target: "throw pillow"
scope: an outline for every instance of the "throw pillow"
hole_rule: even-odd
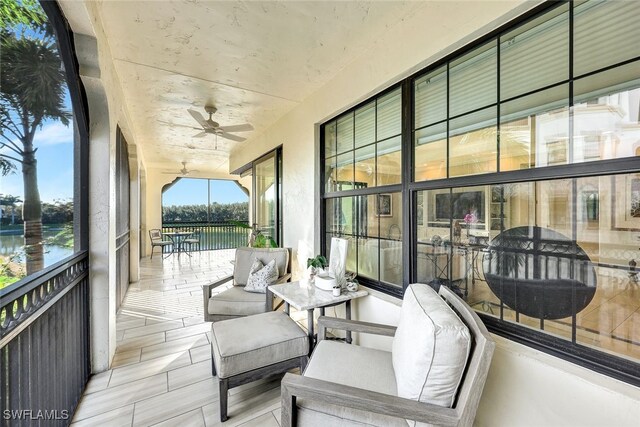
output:
[[[275,260],[270,261],[267,265],[263,266],[259,260],[256,260],[253,265],[245,287],[245,291],[259,293],[266,293],[266,288],[277,281],[278,276],[278,272]],[[260,263],[261,267],[254,271],[257,263]]]

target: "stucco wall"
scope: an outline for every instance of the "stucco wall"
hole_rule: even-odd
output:
[[[401,24],[387,30],[375,46],[358,58],[318,92],[303,102],[265,132],[253,138],[231,157],[231,171],[279,145],[283,145],[283,171],[284,245],[294,248],[294,275],[299,271],[298,248],[302,260],[312,251],[319,252],[318,153],[318,124],[348,108],[433,61],[516,16],[533,5],[517,5],[521,2],[469,2],[464,4],[439,2],[417,14],[406,18]],[[633,425],[640,419],[640,390],[636,388],[512,342],[497,338],[498,345],[475,424],[484,426],[599,425]],[[385,296],[370,295],[354,305],[354,317],[363,320],[394,324],[399,320],[399,305]],[[360,344],[380,348],[390,348],[390,340],[361,337]],[[430,23],[444,19],[451,23],[447,32],[433,33]]]

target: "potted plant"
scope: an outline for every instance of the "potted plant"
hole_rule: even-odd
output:
[[[257,248],[274,248],[279,247],[275,241],[271,236],[267,236],[263,235],[261,231],[258,227],[258,224],[254,224],[251,226],[246,223],[239,221],[233,220],[229,220],[228,222],[238,227],[250,230],[249,238],[247,246]]]
[[[307,268],[312,278],[314,276],[325,269],[328,265],[327,258],[322,255],[317,255],[313,258],[307,258]]]

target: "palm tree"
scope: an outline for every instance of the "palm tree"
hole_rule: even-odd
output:
[[[7,149],[0,155],[4,160],[21,164],[23,177],[24,193],[23,211],[25,250],[27,257],[27,274],[32,274],[42,269],[44,263],[43,254],[42,210],[38,186],[36,153],[37,149],[34,145],[34,136],[45,120],[59,120],[67,126],[71,115],[64,108],[65,75],[54,38],[36,22],[36,27],[28,31],[11,30],[6,27],[1,28],[0,62],[2,66],[0,77],[0,135],[2,139],[0,147]]]

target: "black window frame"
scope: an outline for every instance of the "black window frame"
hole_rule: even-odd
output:
[[[422,69],[352,107],[328,119],[320,125],[320,142],[319,146],[320,172],[319,188],[320,200],[320,233],[321,253],[327,255],[326,201],[333,198],[395,192],[402,192],[402,232],[403,285],[401,289],[364,278],[358,278],[361,283],[370,288],[401,298],[408,285],[416,281],[417,271],[416,243],[417,229],[417,215],[416,204],[418,191],[496,184],[502,184],[568,178],[575,178],[640,172],[638,157],[618,158],[508,171],[500,171],[500,139],[497,140],[497,159],[496,172],[473,175],[450,177],[447,167],[447,178],[414,182],[415,161],[414,150],[414,83],[423,76],[443,66],[449,69],[449,63],[478,47],[493,41],[499,46],[500,36],[553,10],[568,5],[569,21],[569,78],[565,80],[517,95],[509,99],[500,100],[500,73],[498,68],[496,102],[481,108],[493,107],[497,109],[497,128],[499,134],[500,118],[500,105],[511,100],[521,98],[563,84],[569,84],[569,109],[574,106],[573,81],[585,77],[636,62],[640,63],[640,57],[635,57],[577,76],[573,75],[574,0],[562,1],[547,1]],[[324,126],[345,115],[350,113],[398,87],[402,87],[402,181],[399,185],[335,192],[326,192]],[[479,313],[490,332],[636,386],[640,386],[640,363],[553,336]],[[569,139],[573,136],[573,127],[569,126]],[[449,79],[447,79],[447,98],[449,95]],[[446,122],[448,131],[450,118],[449,113]],[[449,161],[449,148],[447,143],[447,164]],[[500,60],[498,48],[498,65]]]

